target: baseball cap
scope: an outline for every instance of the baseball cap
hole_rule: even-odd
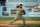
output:
[[[24,6],[22,4],[19,5]]]

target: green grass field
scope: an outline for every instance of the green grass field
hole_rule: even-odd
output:
[[[25,17],[25,20],[28,21],[40,21],[40,17]],[[15,18],[13,17],[0,17],[0,20],[13,20]],[[22,19],[19,19],[20,22]]]

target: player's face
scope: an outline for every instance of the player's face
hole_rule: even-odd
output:
[[[22,7],[21,4],[20,7]]]

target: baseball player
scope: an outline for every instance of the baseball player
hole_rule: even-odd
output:
[[[25,12],[22,8],[23,5],[21,3],[18,7],[17,5],[19,4],[16,4],[14,8],[15,9],[17,10],[16,17],[15,16],[14,20],[10,21],[9,24],[10,24],[21,18],[22,20],[23,18],[23,24],[25,24],[25,20],[23,16],[21,15],[25,15]]]

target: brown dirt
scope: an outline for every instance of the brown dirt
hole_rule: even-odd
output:
[[[40,21],[25,21],[27,25],[28,24],[40,24]],[[23,21],[16,21],[13,23],[19,23],[23,24]],[[0,21],[0,23],[7,23],[11,21],[9,21]]]
[[[9,25],[1,24],[0,27],[33,27],[35,26],[30,26],[18,25]]]

